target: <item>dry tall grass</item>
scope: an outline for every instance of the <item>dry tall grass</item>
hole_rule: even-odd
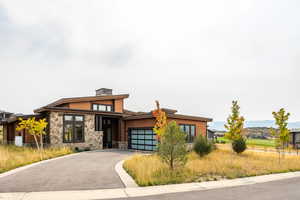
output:
[[[0,173],[16,168],[22,166],[39,161],[40,161],[40,154],[37,150],[37,149],[25,147],[19,147],[7,145],[0,145]],[[69,148],[64,148],[66,147],[62,148],[49,148],[44,150],[43,157],[44,160],[72,153],[72,150]]]
[[[124,167],[133,177],[139,185],[143,186],[164,184],[214,180],[223,179],[227,178],[227,179],[276,173],[294,171],[300,170],[300,156],[296,156],[286,155],[279,165],[278,154],[272,153],[266,153],[246,152],[240,155],[238,155],[230,151],[222,150],[217,150],[202,159],[196,153],[190,153],[188,163],[184,168],[176,170],[172,173],[165,164],[161,162],[157,155],[136,155],[124,162]]]

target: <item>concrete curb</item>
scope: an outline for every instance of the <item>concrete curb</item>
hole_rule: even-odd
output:
[[[139,187],[131,176],[124,170],[123,166],[124,160],[123,160],[121,162],[120,160],[117,164],[116,163],[115,170],[119,176],[121,180],[127,189],[128,188],[134,188]]]
[[[0,178],[1,178],[18,173],[19,172],[35,166],[36,166],[53,161],[69,157],[81,154],[81,153],[85,153],[86,152],[81,152],[79,153],[75,153],[62,156],[49,159],[36,162],[31,164],[16,168],[6,172],[0,174]]]

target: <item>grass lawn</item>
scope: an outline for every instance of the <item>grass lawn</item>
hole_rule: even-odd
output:
[[[267,139],[247,139],[246,141],[247,145],[257,146],[268,147],[275,147],[275,140]],[[223,137],[219,137],[218,139],[219,141],[223,141],[227,143],[229,143],[229,140],[228,140]]]
[[[38,151],[36,149],[27,147],[19,147],[8,145],[0,145],[0,173],[22,166],[30,164],[36,162],[40,161],[40,155]],[[44,150],[43,158],[44,160],[69,154],[70,154],[74,152],[69,148],[48,148]]]
[[[230,151],[224,150],[217,150],[202,159],[196,153],[190,153],[188,157],[188,161],[185,167],[177,169],[172,173],[164,163],[163,164],[157,155],[144,155],[138,154],[125,161],[123,166],[126,171],[134,178],[138,185],[143,186],[170,184],[192,182],[197,182],[224,179],[229,179],[275,173],[295,171],[300,171],[300,156],[286,155],[284,161],[283,159],[279,165],[278,156],[276,153],[268,153],[246,152],[240,155],[238,155]]]

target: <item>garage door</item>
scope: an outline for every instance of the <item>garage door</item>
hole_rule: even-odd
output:
[[[141,150],[152,151],[156,149],[157,142],[155,133],[153,132],[152,128],[130,128],[128,132],[129,132],[128,137],[129,149]]]

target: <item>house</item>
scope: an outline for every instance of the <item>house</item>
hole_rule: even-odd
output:
[[[106,148],[134,149],[139,150],[154,150],[157,142],[153,129],[155,123],[155,119],[151,112],[135,112],[124,109],[124,100],[128,98],[129,94],[124,94],[112,95],[112,89],[102,88],[95,91],[97,95],[93,96],[68,98],[63,98],[35,110],[33,115],[13,116],[3,122],[5,134],[4,140],[8,143],[14,143],[15,136],[22,136],[24,145],[30,145],[34,143],[32,136],[22,131],[17,133],[16,127],[20,117],[26,119],[32,117],[37,119],[46,118],[49,124],[46,131],[47,134],[43,138],[45,143],[50,146],[69,146],[79,148],[101,149]],[[187,133],[187,142],[191,143],[197,134],[202,134],[206,136],[207,132],[207,122],[211,122],[213,119],[202,117],[177,114],[177,110],[169,109],[162,109],[166,112],[168,121],[175,120],[182,130]]]
[[[207,129],[207,139],[210,140],[214,140],[215,139],[215,135],[216,131],[215,130]]]
[[[2,121],[10,117],[13,113],[8,112],[1,110],[0,111],[0,121]]]
[[[3,131],[3,126],[1,124],[2,121],[4,121],[9,118],[12,114],[12,113],[1,110],[0,111],[0,145],[1,143],[2,145],[4,136]]]
[[[293,146],[295,148],[300,148],[300,129],[291,129],[290,132],[290,142]]]

